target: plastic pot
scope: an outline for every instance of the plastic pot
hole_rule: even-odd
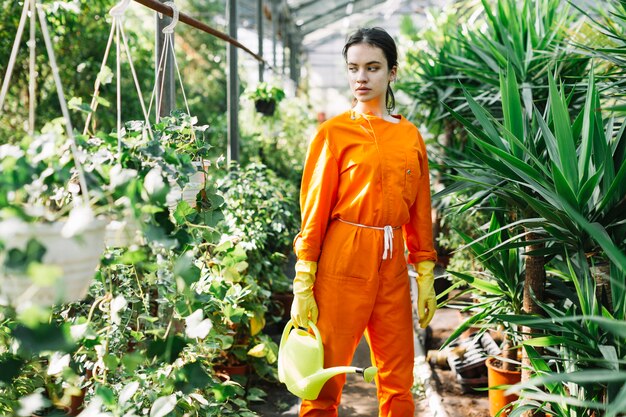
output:
[[[46,251],[42,260],[43,264],[57,267],[61,273],[60,279],[48,286],[35,284],[26,274],[13,272],[5,269],[0,269],[0,303],[16,306],[25,303],[31,303],[43,306],[47,306],[78,301],[85,297],[94,277],[95,272],[105,248],[105,232],[108,221],[102,220],[94,220],[80,235],[68,238],[61,236],[61,231],[64,226],[65,222],[27,224],[25,228],[15,233],[10,241],[6,241],[6,250],[25,248],[28,240],[35,239],[45,247]],[[0,266],[4,263],[4,253],[0,253]]]
[[[521,371],[504,370],[495,365],[496,357],[490,357],[485,361],[488,371],[488,383],[489,389],[488,394],[489,398],[490,412],[491,417],[495,417],[498,412],[507,406],[518,398],[516,394],[505,395],[505,390],[501,389],[492,389],[492,387],[503,385],[513,385],[519,383],[521,379]],[[499,416],[504,417],[509,415],[509,410],[504,410]]]

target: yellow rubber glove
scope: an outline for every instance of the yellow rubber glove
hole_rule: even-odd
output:
[[[310,261],[298,260],[295,267],[296,274],[293,283],[293,288],[294,298],[291,309],[291,316],[292,320],[296,326],[308,328],[308,319],[317,324],[318,311],[313,292],[313,287],[315,279],[315,275],[317,270],[317,262]]]
[[[419,323],[422,328],[426,328],[432,319],[437,308],[436,294],[434,290],[434,272],[435,262],[431,261],[421,261],[414,266],[418,275],[417,279],[418,295],[417,305],[419,318]]]

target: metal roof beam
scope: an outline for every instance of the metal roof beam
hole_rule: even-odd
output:
[[[349,15],[349,14],[345,12],[345,8],[352,3],[353,5],[353,10],[365,10],[369,8],[384,3],[380,0],[354,0],[352,1],[346,1],[338,5],[334,8],[324,13],[320,13],[306,21],[301,25],[299,27],[303,36],[329,24],[337,21]],[[340,12],[342,8],[344,8],[344,12]]]

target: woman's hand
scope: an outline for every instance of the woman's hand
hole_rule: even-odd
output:
[[[432,319],[437,308],[436,295],[434,288],[434,272],[435,262],[431,261],[420,261],[415,266],[418,275],[417,279],[418,295],[417,305],[419,318],[419,323],[422,328],[426,328]]]
[[[313,292],[313,288],[317,266],[317,262],[310,261],[298,260],[295,267],[296,274],[293,283],[293,288],[294,298],[291,309],[291,318],[295,325],[299,327],[308,327],[308,319],[317,324],[318,310]]]

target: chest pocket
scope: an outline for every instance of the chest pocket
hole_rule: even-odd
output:
[[[421,170],[418,151],[406,152],[404,175],[405,181],[404,185],[403,196],[407,203],[412,204],[416,197],[420,176],[421,178]]]

